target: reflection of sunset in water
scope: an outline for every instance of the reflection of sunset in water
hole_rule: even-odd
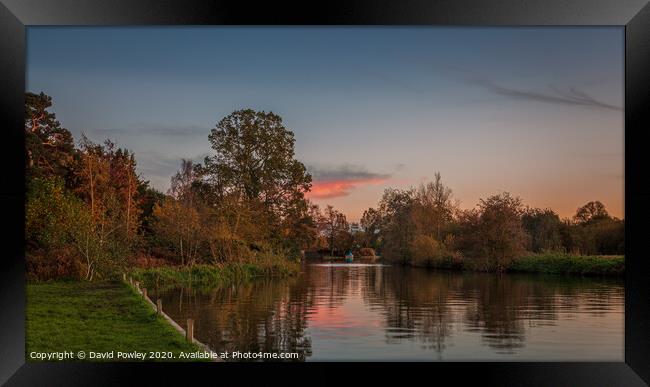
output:
[[[624,290],[622,280],[518,275],[505,275],[441,272],[376,265],[306,265],[303,275],[287,280],[266,280],[204,292],[173,290],[161,294],[168,313],[179,321],[190,317],[196,319],[196,336],[217,351],[225,350],[283,352],[300,352],[308,360],[524,360],[532,361],[595,360],[619,361],[623,360]]]

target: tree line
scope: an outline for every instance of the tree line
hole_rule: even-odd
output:
[[[561,219],[559,215],[551,209],[532,208],[524,205],[521,199],[506,192],[481,199],[475,208],[463,210],[453,198],[452,190],[442,183],[441,175],[436,172],[434,181],[409,189],[386,189],[376,208],[365,210],[361,221],[364,231],[359,237],[363,244],[379,251],[389,261],[422,266],[457,267],[462,265],[484,270],[504,271],[512,261],[528,252],[540,253],[545,252],[568,253],[582,255],[603,255],[624,254],[624,221],[611,216],[600,201],[592,201],[579,208],[573,218]]]
[[[200,263],[245,263],[278,265],[295,258],[315,237],[317,231],[309,212],[311,208],[305,196],[311,186],[311,178],[304,165],[294,158],[294,135],[284,126],[279,115],[247,109],[236,111],[219,121],[207,137],[214,151],[199,164],[183,159],[179,170],[171,179],[171,189],[165,194],[155,189],[136,172],[136,156],[129,150],[117,147],[113,142],[94,143],[83,135],[77,144],[51,111],[52,98],[44,94],[25,93],[26,239],[26,252],[29,276],[40,279],[66,277],[88,279],[111,277],[142,260],[149,261],[151,256],[167,263],[185,265]]]
[[[525,207],[520,199],[505,193],[483,198],[475,209],[461,210],[438,172],[432,182],[408,189],[386,189],[377,206],[365,211],[361,220],[362,232],[351,233],[345,214],[328,205],[322,209],[304,196],[311,189],[312,179],[304,165],[295,158],[293,132],[283,125],[282,118],[274,113],[244,109],[233,112],[219,121],[207,136],[213,152],[200,163],[181,159],[179,170],[171,177],[169,192],[159,192],[137,173],[135,154],[107,140],[96,144],[83,135],[77,143],[51,112],[52,98],[44,94],[25,93],[26,252],[28,275],[40,279],[67,277],[91,280],[117,275],[133,265],[167,264],[189,266],[197,264],[256,264],[271,268],[298,260],[306,249],[329,255],[342,255],[347,249],[362,255],[374,255],[376,250],[388,261],[405,264],[451,267],[469,263],[484,270],[503,270],[511,261],[525,252],[561,251],[582,254],[622,254],[624,249],[624,222],[609,215],[601,202],[591,202],[580,208],[572,219],[561,219],[553,210]]]

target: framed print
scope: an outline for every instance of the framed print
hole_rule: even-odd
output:
[[[643,250],[650,195],[646,166],[650,5],[643,1],[360,2],[326,2],[315,8],[272,3],[256,5],[217,1],[1,1],[2,81],[4,243],[0,380],[8,385],[137,384],[139,375],[154,383],[232,377],[248,384],[298,373],[337,383],[344,373],[365,382],[392,376],[395,380],[432,375],[499,385],[646,385],[650,380],[648,261]]]

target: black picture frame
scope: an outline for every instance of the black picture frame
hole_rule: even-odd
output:
[[[188,383],[192,377],[201,376],[221,384],[226,374],[239,377],[239,382],[245,382],[256,376],[265,384],[274,379],[290,384],[291,373],[306,370],[311,379],[301,379],[301,383],[321,382],[338,383],[352,374],[361,375],[365,385],[371,378],[394,378],[403,382],[416,379],[410,372],[456,383],[470,380],[501,385],[635,386],[650,383],[650,259],[643,252],[647,238],[645,222],[650,216],[650,180],[645,166],[650,164],[646,132],[650,127],[650,8],[647,0],[560,0],[436,1],[416,0],[387,2],[378,0],[307,2],[297,4],[270,2],[256,4],[240,1],[158,0],[0,0],[0,119],[3,136],[1,158],[0,189],[3,253],[0,287],[0,382],[9,385],[136,385],[136,377],[142,375],[147,383],[169,384],[176,380]],[[279,364],[135,364],[25,363],[24,170],[25,26],[45,25],[222,25],[358,25],[573,26],[617,25],[625,27],[625,202],[626,238],[625,362],[617,363],[566,363],[548,362],[395,364],[391,363],[317,363],[293,365]],[[332,372],[332,367],[343,367],[343,372]],[[392,372],[397,365],[402,372]]]

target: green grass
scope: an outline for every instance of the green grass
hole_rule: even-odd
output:
[[[555,252],[533,253],[519,258],[507,265],[506,271],[515,272],[592,276],[622,276],[625,271],[625,260],[623,255],[578,255]],[[477,271],[486,271],[483,262],[477,259],[464,259],[455,263],[451,257],[439,260],[431,260],[419,264],[411,262],[411,266],[448,270]]]
[[[588,256],[574,255],[562,253],[543,253],[529,255],[518,259],[513,262],[509,268],[509,271],[518,272],[529,272],[555,274],[590,275],[623,275],[625,268],[624,256],[620,255],[610,256]]]
[[[279,264],[238,264],[216,265],[195,265],[191,267],[162,267],[143,269],[135,269],[131,271],[130,275],[133,280],[140,281],[144,287],[161,289],[171,287],[184,286],[198,288],[211,288],[225,284],[251,280],[257,277],[284,277],[294,275],[299,272],[299,264],[290,262]]]
[[[55,282],[33,283],[27,285],[26,346],[26,360],[31,361],[29,353],[33,351],[39,352],[86,351],[95,351],[99,352],[120,351],[126,352],[137,351],[147,352],[152,351],[171,352],[176,355],[181,352],[194,352],[200,350],[195,344],[188,343],[183,336],[161,317],[157,316],[152,307],[148,304],[131,288],[123,283],[115,281],[93,282],[71,282]],[[117,358],[107,361],[119,361]]]

